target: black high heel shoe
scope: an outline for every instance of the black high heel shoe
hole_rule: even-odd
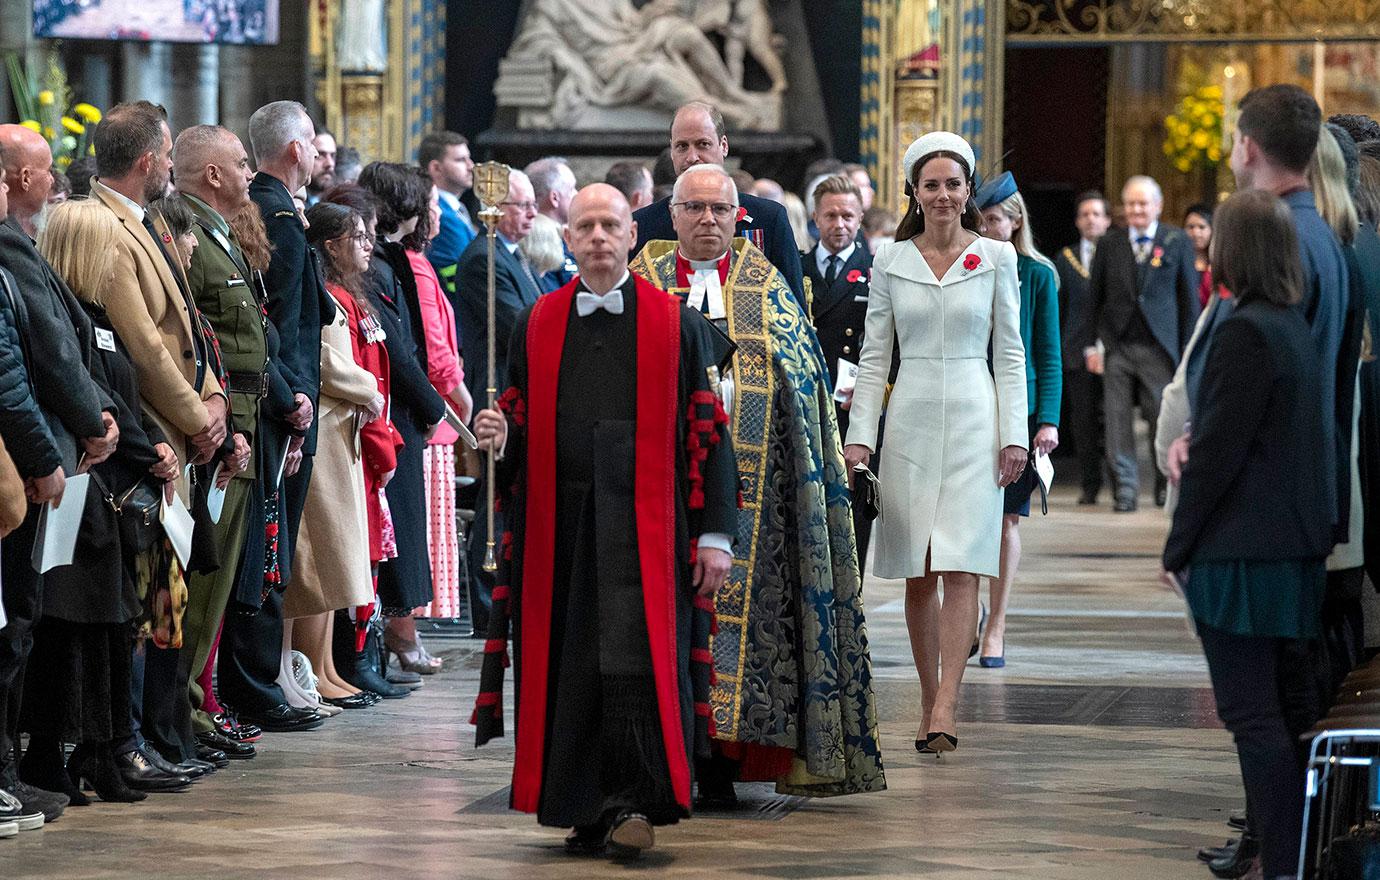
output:
[[[959,745],[957,736],[941,732],[930,732],[926,737],[925,745],[929,752],[939,755],[943,753],[955,751]]]
[[[147,794],[129,787],[115,764],[112,747],[108,743],[92,749],[80,745],[72,754],[68,769],[74,785],[80,788],[84,780],[102,801],[131,803],[146,800]]]
[[[915,739],[914,743],[916,751],[921,754],[934,754],[934,750],[929,747],[928,740]]]
[[[87,806],[90,802],[73,783],[66,771],[62,743],[56,739],[45,737],[31,737],[30,744],[16,767],[20,780],[42,790],[62,793],[69,799],[70,806]]]

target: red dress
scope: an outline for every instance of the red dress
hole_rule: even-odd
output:
[[[328,289],[349,318],[353,355],[356,363],[376,376],[379,391],[385,401],[383,416],[364,425],[360,434],[369,534],[371,562],[376,563],[384,559],[385,531],[391,531],[391,524],[382,503],[383,476],[397,467],[397,451],[404,443],[390,421],[390,384],[388,355],[383,342],[384,332],[376,316],[362,308],[348,291],[336,284],[327,284]]]

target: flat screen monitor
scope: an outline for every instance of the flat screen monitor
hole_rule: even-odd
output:
[[[34,36],[42,38],[86,39],[239,44],[247,45],[276,44],[279,38],[279,0],[33,0]]]

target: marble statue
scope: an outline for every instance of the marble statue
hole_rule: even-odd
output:
[[[771,22],[762,0],[711,0],[707,2],[655,0],[637,9],[631,0],[531,0],[516,39],[503,63],[495,90],[500,105],[519,108],[519,128],[613,129],[665,127],[674,109],[689,100],[707,99],[719,107],[730,127],[754,130],[780,129],[780,97],[786,86],[784,69],[774,43]],[[771,84],[769,92],[750,92],[743,87],[743,60],[749,54],[766,72]],[[726,55],[721,55],[710,33],[723,36]]]
[[[337,63],[341,71],[383,73],[387,67],[387,22],[383,0],[343,0],[337,34]]]

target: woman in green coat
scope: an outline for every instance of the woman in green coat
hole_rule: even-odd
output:
[[[1062,374],[1058,303],[1058,276],[1053,263],[1035,247],[1027,208],[1009,171],[980,187],[975,199],[984,219],[984,236],[1012,243],[1017,253],[1017,269],[1020,291],[1020,331],[1026,354],[1027,395],[1032,457],[1038,452],[1049,455],[1059,444],[1058,426],[1062,391]],[[1029,515],[1030,497],[1038,482],[1032,465],[1021,478],[1007,488],[1003,520],[1000,573],[997,579],[989,581],[990,616],[982,637],[979,664],[987,669],[1005,666],[1005,618],[1011,588],[1020,559],[1021,545],[1018,528],[1020,517]]]

